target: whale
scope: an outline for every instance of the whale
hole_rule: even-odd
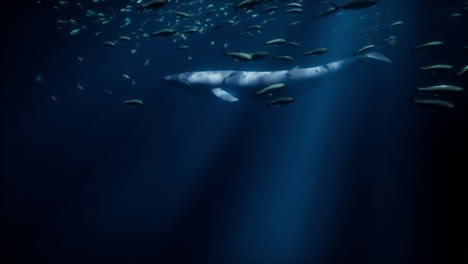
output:
[[[272,93],[259,93],[259,91],[271,85],[280,84],[285,84],[283,88],[274,90],[274,96],[295,96],[315,85],[308,85],[313,80],[317,81],[322,80],[330,81],[343,72],[351,71],[359,65],[363,65],[371,61],[389,63],[393,63],[390,59],[378,52],[369,52],[369,53],[357,55],[352,57],[318,66],[305,68],[295,67],[289,70],[271,71],[244,71],[224,70],[187,72],[162,77],[165,81],[193,94],[205,96],[214,96],[224,101],[232,103],[242,100],[263,100],[267,99],[271,100]]]

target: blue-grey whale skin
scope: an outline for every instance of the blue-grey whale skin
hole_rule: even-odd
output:
[[[185,90],[200,95],[214,95],[228,102],[234,102],[243,99],[261,99],[270,98],[267,93],[259,95],[258,91],[270,85],[280,83],[285,83],[286,87],[280,89],[280,94],[275,93],[275,95],[287,94],[289,96],[293,96],[304,90],[304,85],[296,85],[296,84],[312,80],[319,80],[325,77],[329,77],[355,67],[363,62],[375,60],[390,63],[392,61],[380,53],[374,52],[365,54],[315,67],[305,68],[296,67],[289,70],[255,72],[257,71],[231,71],[227,70],[221,71],[203,71],[187,72],[174,75],[165,76],[164,79],[169,82],[176,83]]]

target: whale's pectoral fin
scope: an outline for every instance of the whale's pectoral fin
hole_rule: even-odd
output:
[[[295,74],[299,68],[299,66],[297,66],[287,72],[286,76],[288,80],[293,81],[295,77]]]
[[[220,88],[215,88],[211,90],[215,96],[222,99],[223,100],[230,102],[235,102],[239,100],[239,99],[231,95],[231,94]]]

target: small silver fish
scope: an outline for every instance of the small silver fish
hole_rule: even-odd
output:
[[[452,109],[456,106],[451,103],[447,101],[442,100],[428,99],[417,99],[411,98],[411,102],[415,104],[418,104],[427,107],[437,109]]]
[[[462,91],[465,89],[463,88],[458,86],[450,85],[436,85],[434,86],[433,86],[417,88],[418,91],[451,91],[455,92]]]
[[[122,103],[128,104],[135,105],[142,105],[144,104],[142,100],[138,99],[129,99],[131,100],[127,100]]]
[[[358,50],[353,52],[354,55],[360,54],[376,47],[376,45],[368,45],[366,46],[365,46],[362,48]]]
[[[464,66],[457,74],[457,76],[461,76],[463,74],[468,71],[468,65]]]
[[[294,102],[294,98],[290,97],[282,97],[266,102],[266,106],[268,107],[273,105],[274,106],[279,106],[289,104],[293,102]]]
[[[267,92],[270,91],[286,87],[287,86],[283,83],[278,83],[276,84],[275,84],[268,86],[264,88],[259,91],[257,91],[257,94],[262,94]]]

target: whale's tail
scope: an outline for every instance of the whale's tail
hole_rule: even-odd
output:
[[[371,52],[359,56],[359,57],[364,58],[368,58],[377,60],[389,63],[392,63],[392,61],[388,58],[382,54],[377,52]]]

